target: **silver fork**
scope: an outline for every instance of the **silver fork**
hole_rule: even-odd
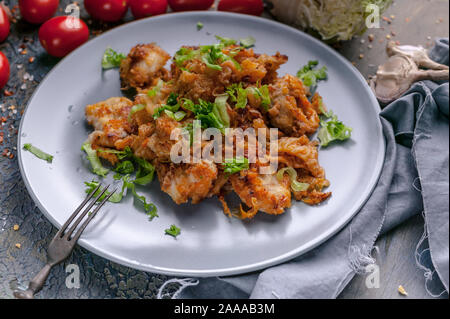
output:
[[[82,211],[84,207],[100,189],[101,185],[100,183],[97,188],[93,191],[91,193],[75,211],[57,233],[50,243],[47,252],[47,263],[35,277],[30,282],[27,290],[18,290],[14,291],[14,296],[19,299],[33,299],[35,294],[41,290],[50,272],[51,268],[65,260],[70,255],[74,248],[76,243],[84,230],[100,209],[108,200],[114,194],[115,190],[106,196],[98,205],[92,213],[89,212],[92,208],[106,192],[110,185],[106,186],[104,190],[90,203],[86,209]],[[88,217],[74,235],[72,236],[77,227],[88,213],[89,213]],[[79,214],[77,219],[65,233],[66,230],[72,222]]]

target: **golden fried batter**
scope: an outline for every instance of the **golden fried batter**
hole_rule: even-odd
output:
[[[237,173],[231,177],[231,181],[233,189],[244,203],[248,206],[267,213],[269,214],[278,215],[283,213],[285,209],[291,206],[291,192],[289,189],[289,180],[283,179],[280,183],[275,175],[263,175],[259,174],[257,168],[253,168],[245,171],[241,171],[239,175]]]
[[[132,48],[126,59],[122,60],[120,68],[120,74],[123,85],[126,88],[130,87],[137,88],[144,88],[151,84],[155,78],[163,77],[167,77],[168,71],[164,67],[167,62],[170,58],[170,55],[154,43],[149,44],[140,44]]]
[[[283,130],[286,134],[295,136],[310,135],[317,131],[319,127],[320,120],[317,112],[307,98],[306,92],[300,79],[291,75],[287,75],[282,78],[275,81],[270,87],[271,95],[273,106],[268,112],[270,119],[272,125]]]
[[[192,199],[192,203],[198,203],[202,200],[208,197],[210,191],[218,175],[217,165],[210,161],[201,161],[201,163],[195,164],[161,164],[167,168],[163,169],[158,169],[158,175],[162,190],[171,196],[171,197],[175,203],[179,204],[187,203],[189,199]]]
[[[234,191],[245,205],[251,209],[246,212],[241,206],[240,218],[252,218],[259,211],[275,215],[281,214],[292,205],[292,198],[314,206],[332,195],[322,190],[330,185],[318,160],[317,142],[313,142],[307,137],[317,131],[320,122],[319,115],[326,110],[318,93],[311,97],[301,80],[289,74],[279,78],[277,72],[281,65],[287,62],[288,57],[279,53],[272,56],[265,54],[255,54],[253,49],[245,49],[233,44],[220,48],[221,52],[214,52],[218,56],[224,54],[226,58],[217,60],[214,69],[204,57],[198,56],[199,47],[185,47],[185,52],[192,52],[192,56],[173,61],[170,72],[164,68],[171,56],[155,44],[139,44],[132,48],[126,59],[121,62],[120,75],[124,88],[135,88],[137,92],[134,101],[124,98],[113,98],[86,107],[86,119],[96,130],[88,137],[94,149],[104,149],[123,150],[129,146],[135,155],[155,165],[161,187],[178,205],[191,201],[195,204],[208,197],[217,196],[224,206],[224,211],[231,216],[231,212],[224,198],[225,194]],[[259,170],[261,162],[250,164],[249,168],[230,174],[226,173],[223,165],[205,159],[197,163],[171,163],[170,152],[176,141],[171,140],[171,133],[176,129],[192,126],[195,115],[191,109],[185,109],[183,104],[186,98],[197,104],[201,100],[212,103],[232,85],[236,85],[247,93],[247,103],[238,109],[228,98],[226,108],[231,128],[252,129],[263,129],[278,128],[278,169],[289,167],[297,171],[297,181],[309,185],[308,189],[299,192],[291,190],[291,181],[288,175],[280,176],[276,174],[262,175]],[[114,152],[98,152],[99,156],[115,165],[119,162]],[[260,91],[263,85],[270,98],[270,103],[264,103]],[[249,136],[244,146],[244,155],[249,158]],[[185,114],[181,119],[175,120],[174,115],[178,110]],[[203,148],[211,142],[204,142]],[[268,147],[266,157],[270,156]],[[252,139],[258,139],[256,134]]]

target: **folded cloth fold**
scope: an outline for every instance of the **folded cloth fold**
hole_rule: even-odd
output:
[[[423,237],[424,241],[428,239],[428,248],[417,252],[419,266],[426,271],[426,280],[440,280],[448,293],[449,286],[449,113],[449,84],[424,81],[415,84],[404,96],[387,106],[380,114],[387,147],[385,162],[380,179],[373,193],[365,205],[352,221],[337,234],[326,242],[308,253],[281,265],[275,266],[256,273],[232,277],[201,279],[199,285],[186,288],[179,296],[185,298],[336,298],[354,276],[358,273],[364,272],[367,266],[374,262],[371,254],[375,241],[380,235],[405,221],[412,216],[423,212],[425,218],[426,232]],[[449,48],[448,39],[439,39],[430,54],[431,59],[448,65]],[[417,249],[423,246],[420,242]]]

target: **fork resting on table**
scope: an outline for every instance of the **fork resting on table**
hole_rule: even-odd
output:
[[[115,190],[106,196],[98,205],[94,211],[90,212],[94,205],[99,202],[101,198],[105,195],[107,190],[110,185],[106,186],[93,201],[89,204],[87,208],[83,210],[83,209],[101,188],[101,184],[99,184],[97,188],[93,191],[90,194],[69,218],[57,233],[50,243],[47,252],[47,263],[42,269],[30,282],[27,290],[18,290],[14,291],[14,296],[19,299],[33,299],[35,294],[41,290],[44,285],[52,267],[60,263],[69,257],[82,233],[97,213],[115,192]],[[89,215],[76,232],[75,231],[79,224],[82,222],[86,215]],[[71,225],[72,221],[78,216],[75,222]]]

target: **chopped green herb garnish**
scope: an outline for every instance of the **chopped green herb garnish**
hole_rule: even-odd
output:
[[[185,62],[191,60],[197,56],[198,55],[198,51],[197,50],[193,50],[189,48],[181,47],[176,53],[174,57],[174,60],[177,66],[181,67],[184,63]]]
[[[156,217],[159,217],[157,213],[157,209],[155,205],[152,203],[147,202],[147,199],[143,196],[141,196],[136,193],[135,187],[136,179],[134,182],[129,180],[129,176],[128,175],[123,177],[123,183],[124,181],[122,192],[126,187],[126,189],[131,190],[136,200],[138,200],[143,206],[146,213],[150,220],[151,220]]]
[[[171,111],[166,109],[165,111],[164,109],[165,114],[171,118],[177,121],[179,121],[183,120],[186,115],[186,112],[182,111],[179,111],[175,113]]]
[[[222,165],[226,174],[231,175],[240,172],[240,171],[249,169],[249,162],[247,158],[243,157],[236,157],[238,158],[226,159],[225,158],[225,162]]]
[[[134,155],[130,147],[126,147],[123,151],[111,150],[99,150],[100,152],[104,152],[108,153],[115,154],[120,161],[122,161],[115,169],[116,172],[122,174],[129,174],[133,173],[136,167],[138,168],[136,174],[136,178],[134,183],[144,186],[148,184],[153,181],[155,169],[153,165],[147,161]],[[132,162],[137,163],[134,166]]]
[[[127,160],[118,164],[114,170],[118,173],[125,175],[126,174],[130,174],[134,173],[135,169],[133,164],[131,161]]]
[[[156,86],[151,89],[147,92],[147,95],[150,97],[154,97],[160,92],[162,87],[163,87],[165,81],[159,80]]]
[[[111,48],[107,48],[104,53],[102,60],[102,67],[104,70],[114,68],[120,67],[121,63],[121,61],[126,57],[123,53],[118,53]]]
[[[172,225],[171,224],[170,228],[165,230],[165,232],[166,234],[174,237],[175,238],[179,235],[180,235],[181,231],[180,233],[180,228],[176,227],[178,226]]]
[[[159,217],[157,213],[157,207],[152,203],[147,202],[147,199],[143,196],[138,195],[135,189],[135,185],[136,181],[130,181],[129,176],[130,175],[122,176],[123,183],[122,188],[120,193],[115,193],[110,197],[109,201],[113,203],[118,203],[122,201],[124,194],[126,190],[130,190],[135,198],[142,204],[145,211],[151,221],[155,217]],[[87,188],[85,193],[91,194],[98,186],[100,182],[94,181],[90,182],[84,182]],[[107,191],[99,200],[100,202],[107,197],[111,193]],[[99,189],[94,196],[98,196],[103,190]]]
[[[38,148],[33,146],[32,144],[24,144],[23,148],[28,151],[35,155],[37,157],[48,162],[48,163],[52,163],[54,157],[51,155],[44,152]]]
[[[91,194],[99,185],[100,183],[94,180],[90,182],[85,182],[86,187],[87,187],[85,191],[86,191],[87,194]],[[114,203],[118,203],[122,201],[123,197],[123,191],[120,193],[115,193],[110,197],[108,201]],[[98,203],[104,200],[110,193],[111,192],[107,191],[98,199]],[[97,192],[93,196],[96,197],[104,190],[100,187]]]
[[[349,139],[351,136],[352,128],[349,127],[343,124],[343,122],[339,121],[336,115],[334,115],[332,111],[327,112],[329,113],[325,113],[325,117],[331,118],[328,120],[321,120],[321,127],[318,133],[318,137],[320,141],[321,146],[324,147],[328,146],[331,142],[339,140],[343,141]]]
[[[202,22],[198,22],[197,25],[197,30],[201,31],[199,30],[203,29],[204,25]]]
[[[136,113],[145,109],[145,105],[141,104],[136,104],[138,105],[134,105],[131,109],[128,117],[128,119],[130,122],[132,118],[132,115]]]
[[[134,182],[136,184],[144,186],[148,184],[153,181],[155,169],[153,165],[147,161],[141,158],[134,156],[134,160],[137,162],[138,166],[138,170],[136,174],[136,178]]]
[[[260,87],[248,87],[249,91],[253,91],[255,98],[257,98],[261,99],[261,106],[267,111],[269,108],[271,104],[270,92],[269,91],[268,85],[264,85]]]
[[[225,127],[230,127],[230,118],[227,109],[227,101],[229,97],[226,93],[216,97],[214,104],[215,104],[215,107],[213,107],[213,111],[215,114],[221,121]]]
[[[236,103],[235,107],[239,109],[241,108],[245,108],[247,106],[248,100],[247,95],[248,91],[243,88],[242,83],[238,83],[240,84],[234,84],[228,87],[226,91],[227,93],[230,97],[231,101]]]
[[[237,43],[237,41],[233,39],[216,36],[220,43],[213,45],[207,45],[201,46],[196,50],[189,48],[182,48],[175,54],[174,58],[175,64],[179,67],[183,69],[183,64],[187,61],[194,59],[198,59],[207,65],[206,66],[214,70],[221,71],[222,69],[220,64],[226,61],[232,61],[236,67],[240,69],[241,67],[237,61],[233,59],[233,56],[239,52],[240,48],[237,48],[231,51],[228,55],[222,52],[225,48]]]
[[[255,38],[251,36],[248,37],[243,39],[240,39],[240,45],[245,48],[249,48],[254,46],[256,42]]]
[[[92,149],[92,147],[90,143],[84,143],[81,149],[87,154],[87,158],[90,162],[92,169],[93,173],[94,173],[100,176],[104,177],[108,174],[109,170],[103,167],[103,166],[98,156],[97,151],[97,150]]]
[[[237,40],[231,38],[223,37],[216,35],[215,38],[221,42],[219,43],[226,47],[228,46],[235,45],[237,42]]]
[[[183,108],[190,111],[194,113],[196,119],[201,121],[201,126],[203,129],[212,128],[216,128],[220,130],[224,133],[225,128],[229,127],[230,121],[228,113],[226,109],[226,103],[225,96],[223,95],[216,99],[216,103],[207,102],[201,99],[200,98],[198,104],[196,104],[191,100],[187,99],[183,99]]]
[[[172,92],[169,96],[165,105],[163,105],[157,109],[156,110],[153,116],[155,120],[156,119],[159,118],[164,111],[169,111],[173,113],[178,112],[180,106],[178,102],[178,95]]]
[[[288,173],[289,176],[291,181],[291,186],[292,190],[298,192],[303,191],[307,191],[310,186],[310,184],[306,183],[302,183],[297,181],[297,176],[298,176],[297,172],[294,168],[290,167],[288,167],[280,170],[277,174],[277,178],[280,182],[283,178],[285,173]]]
[[[133,173],[136,167],[138,168],[136,174],[136,178],[134,182],[136,184],[144,186],[148,184],[153,181],[155,169],[153,165],[147,161],[134,155],[130,147],[126,147],[123,151],[119,151],[111,150],[111,153],[114,153],[122,162],[116,167],[115,171],[122,174],[129,174]],[[136,166],[131,163],[136,162]]]
[[[327,79],[327,69],[325,65],[321,68],[315,71],[315,67],[319,64],[318,61],[309,61],[307,65],[305,65],[302,69],[298,71],[297,76],[297,77],[301,79],[304,84],[309,87],[314,86],[316,86],[318,81],[325,80]]]
[[[171,93],[168,98],[167,100],[167,104],[171,106],[173,106],[177,105],[178,101],[177,98],[178,100],[178,95],[174,93]]]

